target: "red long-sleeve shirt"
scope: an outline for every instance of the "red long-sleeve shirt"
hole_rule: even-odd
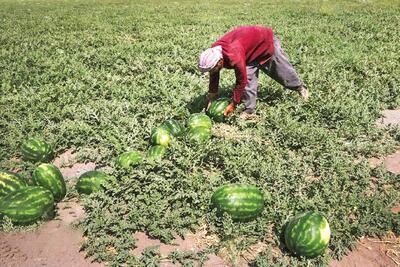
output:
[[[247,83],[247,77],[246,66],[251,63],[258,63],[262,64],[269,60],[274,53],[273,32],[271,28],[269,28],[258,26],[240,26],[225,34],[221,38],[211,45],[212,48],[219,45],[222,47],[223,61],[223,67],[229,69],[235,69],[236,83],[232,98],[235,103],[240,103],[241,97]],[[209,87],[209,91],[214,93],[218,91],[219,83],[219,72],[210,74]]]

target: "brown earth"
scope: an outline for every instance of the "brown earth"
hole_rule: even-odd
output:
[[[72,228],[71,223],[84,217],[84,211],[80,203],[75,200],[70,200],[58,204],[58,214],[55,219],[44,223],[34,231],[7,233],[0,233],[0,267],[33,267],[37,266],[78,267],[99,267],[104,265],[85,258],[85,254],[79,251],[80,245],[83,240],[82,234],[77,230]],[[400,266],[400,238],[393,235],[382,240],[369,238],[360,239],[355,249],[341,260],[331,262],[329,267],[381,267]],[[188,234],[184,240],[177,237],[173,245],[162,244],[159,240],[150,239],[146,234],[138,232],[134,235],[138,239],[137,248],[132,252],[139,256],[147,246],[160,246],[160,254],[165,257],[173,250],[189,250],[198,251],[212,242],[216,242],[215,237],[208,236],[204,229],[200,229],[197,234]],[[67,151],[53,161],[55,165],[59,167],[66,180],[77,177],[84,172],[95,169],[96,165],[92,163],[77,163],[72,149]],[[384,158],[370,159],[373,165],[383,164],[389,171],[400,174],[400,148],[397,152]],[[379,127],[391,126],[400,124],[400,110],[384,111],[384,117],[376,122]],[[206,263],[205,267],[230,267],[221,257],[214,255],[209,255],[209,259]],[[178,266],[167,260],[162,260],[161,266],[166,267]],[[262,245],[257,245],[252,257],[263,249]],[[394,213],[400,213],[400,205],[391,208]],[[239,262],[240,267],[248,266],[243,258]]]
[[[85,172],[88,171],[94,170],[96,168],[96,164],[92,162],[84,163],[80,163],[76,161],[76,154],[75,154],[73,149],[68,149],[54,160],[53,164],[59,168],[65,180],[68,180],[73,178],[78,177]]]
[[[393,110],[387,110],[383,111],[383,116],[375,122],[378,127],[384,127],[399,126],[400,124],[400,109],[397,109]]]
[[[82,207],[79,203],[72,201],[64,202],[58,204],[59,212],[56,218],[41,225],[38,229],[34,231],[10,233],[0,233],[0,266],[9,267],[24,267],[47,266],[69,267],[73,266],[88,267],[99,267],[104,265],[97,263],[91,263],[80,250],[80,244],[83,239],[81,233],[71,227],[71,222],[84,217],[84,212]]]
[[[383,240],[379,239],[368,238],[364,238],[360,239],[357,245],[356,249],[346,256],[340,261],[335,261],[331,262],[330,267],[394,267],[400,265],[400,239],[393,236],[389,236]]]

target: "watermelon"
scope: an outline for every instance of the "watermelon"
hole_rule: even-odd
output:
[[[36,221],[53,209],[54,205],[54,200],[53,195],[50,191],[43,187],[39,186],[28,186],[17,190],[3,198],[0,203],[0,215],[9,217],[13,222],[22,224],[26,223],[30,223]]]
[[[165,146],[157,145],[150,147],[148,151],[147,152],[147,158],[151,160],[160,160],[163,156],[166,153],[167,149]]]
[[[223,122],[225,119],[224,112],[226,108],[227,108],[231,101],[229,98],[219,98],[219,99],[212,101],[212,102],[209,109],[208,109],[207,113],[214,121],[219,122]]]
[[[262,192],[256,187],[251,185],[233,184],[229,184],[221,187],[216,190],[212,196],[211,201],[212,205],[217,208],[217,209],[220,214],[225,212],[231,216],[234,221],[249,221],[256,218],[262,211],[264,207],[264,197]]]
[[[34,171],[32,176],[32,180],[35,185],[41,186],[49,190],[53,193],[54,199],[57,202],[61,201],[65,197],[66,193],[66,184],[62,175],[59,169],[55,166],[51,164],[43,163],[38,166]]]
[[[27,186],[27,184],[26,180],[17,174],[12,172],[0,170],[0,198],[5,196],[19,189]]]
[[[161,127],[166,128],[164,129],[168,130],[171,135],[176,137],[181,135],[183,134],[185,130],[181,123],[173,119],[171,119],[164,121],[161,125]]]
[[[162,127],[157,127],[153,129],[151,133],[151,142],[153,145],[157,145],[168,146],[171,141],[172,138],[171,135],[168,130]]]
[[[49,162],[54,157],[54,153],[53,150],[49,144],[43,140],[38,138],[31,138],[23,142],[23,143],[21,147],[21,153],[24,159],[29,161],[36,162]]]
[[[205,114],[201,113],[194,113],[189,116],[187,124],[190,130],[191,129],[201,127],[212,128],[212,122],[210,118]]]
[[[141,163],[142,161],[142,155],[140,152],[136,151],[129,151],[121,154],[117,159],[117,165],[125,169],[128,169],[129,167],[137,165]]]
[[[204,143],[211,138],[212,134],[211,129],[206,127],[198,127],[190,129],[186,137],[190,143],[200,144]]]
[[[100,191],[102,187],[102,183],[103,185],[107,180],[111,178],[111,177],[101,171],[93,170],[94,171],[89,171],[82,174],[79,178],[77,183],[75,187],[79,194],[86,194],[88,195],[94,192]]]
[[[284,235],[287,248],[294,254],[311,258],[319,255],[323,253],[327,247],[330,239],[330,228],[327,219],[317,212],[310,211],[298,215],[289,221],[285,229]]]

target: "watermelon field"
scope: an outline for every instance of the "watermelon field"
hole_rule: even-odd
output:
[[[339,260],[353,249],[361,237],[400,236],[400,214],[391,209],[400,205],[400,175],[389,171],[381,164],[370,165],[370,159],[388,156],[400,148],[400,126],[377,127],[376,122],[384,110],[400,109],[400,1],[394,0],[299,0],[233,1],[87,0],[0,0],[0,232],[31,231],[58,214],[55,203],[74,198],[84,206],[86,216],[76,225],[84,235],[82,250],[93,260],[109,266],[162,266],[165,259],[179,266],[203,266],[210,254],[222,257],[228,266],[242,266],[239,259],[254,245],[263,244],[257,254],[247,262],[248,266],[327,266],[334,260]],[[248,122],[238,117],[244,107],[240,104],[233,116],[208,121],[203,115],[208,87],[208,75],[198,72],[197,63],[200,53],[226,32],[239,25],[263,25],[272,27],[293,64],[310,91],[310,99],[306,103],[295,93],[284,88],[264,74],[259,75],[257,118]],[[175,238],[205,230],[208,240],[200,251],[175,251],[164,257],[157,247],[149,247],[139,256],[131,252],[138,246],[134,234],[140,232],[171,245]],[[97,169],[81,177],[77,176],[65,182],[59,170],[52,165],[56,157],[72,149],[80,163],[94,163]],[[236,79],[232,70],[222,70],[219,96],[229,98]],[[317,224],[313,240],[305,238],[307,226]],[[295,242],[308,239],[304,248]],[[239,204],[228,202],[234,198],[243,201]]]

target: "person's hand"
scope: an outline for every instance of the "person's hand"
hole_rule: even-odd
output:
[[[224,116],[229,116],[235,111],[236,105],[234,102],[231,102],[227,107],[224,112]]]
[[[207,103],[206,110],[207,112],[210,107],[213,100],[216,99],[217,95],[217,93],[208,93],[207,98]]]

